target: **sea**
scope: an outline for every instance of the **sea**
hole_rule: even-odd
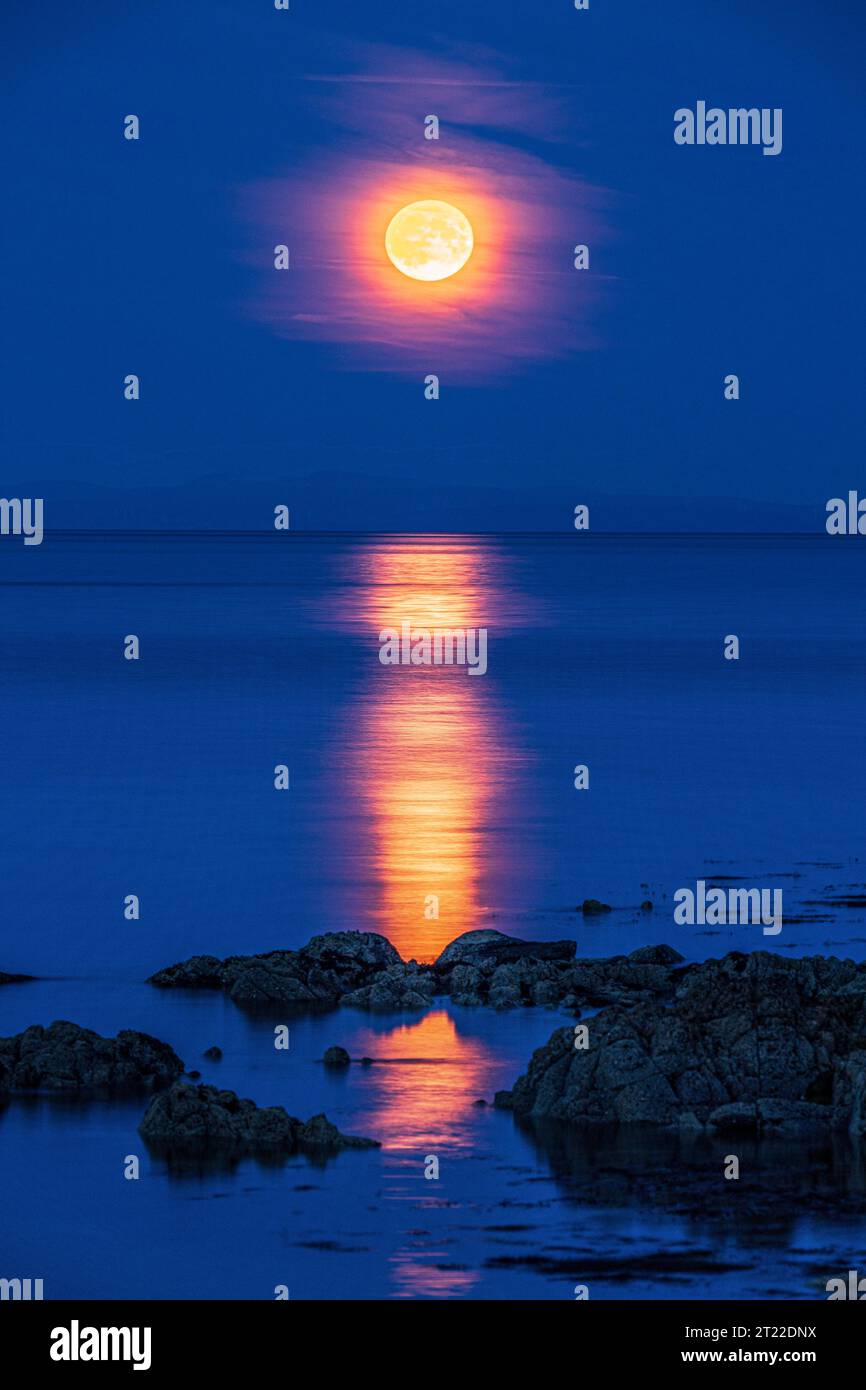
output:
[[[382,932],[408,960],[431,961],[460,933],[486,927],[531,940],[574,940],[578,957],[606,957],[665,942],[691,963],[737,950],[866,958],[866,640],[863,625],[866,555],[859,538],[785,535],[428,535],[89,532],[48,534],[40,547],[0,541],[0,970],[38,978],[0,988],[0,1035],[66,1018],[105,1034],[136,1028],[166,1041],[206,1081],[305,1118],[323,1110],[343,1131],[379,1139],[382,1148],[328,1158],[178,1167],[149,1152],[137,1131],[146,1100],[15,1098],[0,1113],[0,1277],[43,1278],[46,1298],[134,1298],[339,1299],[810,1298],[866,1259],[866,1216],[796,1203],[782,1222],[753,1212],[723,1222],[676,1204],[677,1164],[668,1168],[671,1200],[648,1201],[626,1181],[600,1195],[599,1174],[610,1156],[584,1148],[569,1169],[493,1101],[568,1016],[540,1007],[499,1012],[438,1001],[427,1014],[368,1014],[353,1010],[287,1018],[289,1049],[274,1048],[274,1019],[247,1015],[220,993],[161,991],[145,982],[154,970],[201,952],[221,956],[303,946],[313,935],[338,929]],[[768,936],[761,924],[678,923],[675,895],[698,884],[782,890],[783,930]],[[413,631],[486,630],[487,667],[382,664],[382,633],[409,623]],[[327,1045],[345,1046],[355,1062],[337,1074],[320,1061]],[[835,1181],[858,1198],[858,1163],[838,1158]],[[593,898],[611,910],[584,913]]]

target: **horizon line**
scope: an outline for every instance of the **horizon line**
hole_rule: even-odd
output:
[[[408,530],[291,528],[280,532],[273,528],[250,529],[230,528],[183,528],[103,527],[97,528],[59,527],[44,531],[44,538],[78,536],[194,536],[208,537],[225,536],[274,537],[283,540],[292,536],[319,537],[339,536],[354,537],[406,536],[423,538],[444,536],[552,538],[570,539],[576,535],[586,538],[632,538],[701,537],[709,538],[768,537],[812,538],[826,534],[824,529],[809,531],[777,530],[731,530],[717,531],[680,529],[663,531],[654,529],[636,531],[592,530],[523,530],[519,529],[484,531],[477,530],[457,531],[448,529],[419,531]]]

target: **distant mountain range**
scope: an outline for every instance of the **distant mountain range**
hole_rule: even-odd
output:
[[[291,530],[358,532],[570,532],[577,504],[589,506],[589,530],[607,533],[664,532],[823,533],[826,498],[816,499],[814,505],[725,497],[605,495],[586,492],[579,486],[496,487],[413,482],[333,471],[295,477],[235,481],[212,476],[172,486],[112,487],[64,480],[20,480],[17,489],[8,473],[2,482],[4,497],[44,497],[46,535],[53,530],[272,530],[275,508],[281,504],[290,508]]]

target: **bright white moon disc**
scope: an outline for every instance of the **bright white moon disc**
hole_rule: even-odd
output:
[[[455,207],[438,199],[411,203],[395,214],[386,230],[385,245],[388,256],[397,269],[410,278],[423,281],[438,281],[453,275],[465,265],[471,255],[474,244],[473,230],[467,216]]]

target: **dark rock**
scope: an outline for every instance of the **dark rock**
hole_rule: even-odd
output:
[[[299,953],[309,960],[316,961],[325,969],[333,969],[341,974],[356,969],[364,971],[384,969],[394,964],[403,964],[402,959],[396,949],[387,938],[379,934],[351,931],[326,933],[313,938]]]
[[[139,1127],[142,1136],[156,1151],[168,1154],[243,1153],[265,1155],[334,1151],[349,1148],[379,1147],[375,1141],[343,1135],[321,1114],[305,1122],[288,1115],[282,1107],[259,1107],[250,1100],[239,1099],[235,1093],[206,1085],[190,1086],[180,1083],[153,1099]]]
[[[254,1008],[274,1006],[308,1009],[335,1007],[349,994],[374,984],[380,975],[393,969],[404,972],[409,969],[387,939],[375,933],[335,932],[316,937],[298,951],[274,951],[259,955],[230,957],[223,961],[211,956],[199,956],[157,972],[148,982],[161,987],[222,988],[239,1005]],[[386,984],[386,993],[395,990],[395,980]],[[414,966],[415,971],[423,971],[425,967]]]
[[[390,967],[378,973],[372,983],[344,995],[341,1002],[346,1006],[362,1008],[376,1012],[427,1009],[435,996],[436,982],[428,967],[422,967],[413,962]]]
[[[643,900],[640,906],[642,911],[650,911],[654,910],[654,904],[649,900]]]
[[[163,987],[211,988],[216,989],[222,988],[222,962],[214,956],[203,955],[193,957],[185,962],[167,967],[151,976],[148,982]]]
[[[126,1093],[151,1090],[171,1083],[183,1072],[183,1064],[169,1045],[145,1034],[129,1030],[120,1031],[115,1038],[104,1038],[94,1032],[67,1021],[56,1021],[47,1028],[35,1025],[16,1035],[0,1039],[0,1091],[47,1091],[71,1093]]]
[[[562,981],[566,993],[573,994],[581,1003],[595,1007],[616,1003],[629,1004],[672,996],[675,981],[670,966],[664,963],[664,954],[669,953],[678,960],[682,959],[672,948],[663,946],[648,946],[638,950],[628,957],[621,956],[591,960],[578,960],[563,974]]]
[[[507,1105],[528,1118],[613,1125],[646,1124],[761,1134],[799,1134],[815,1128],[839,1128],[860,1135],[866,1126],[866,966],[821,956],[792,961],[760,950],[748,956],[738,952],[679,971],[673,1007],[654,1001],[606,1008],[589,1023],[590,1047],[577,1050],[572,1029],[560,1029],[536,1053],[508,1096]],[[629,958],[631,969],[666,972],[666,965],[636,964]]]
[[[827,1128],[828,1116],[825,1107],[804,1101],[776,1100],[760,1100],[753,1104],[735,1104],[719,1107],[710,1114],[707,1120],[707,1128],[724,1135],[749,1134],[756,1137],[767,1135],[802,1135],[814,1130],[818,1132]]]
[[[500,965],[528,957],[538,960],[550,961],[555,960],[569,961],[574,958],[576,947],[574,941],[544,942],[524,941],[494,930],[486,929],[464,933],[449,944],[436,960],[434,968],[440,973],[459,965],[465,965],[492,970]]]
[[[543,942],[524,941],[493,930],[467,932],[448,945],[433,966],[442,993],[450,995],[455,1003],[469,1006],[487,1004],[501,1010],[532,1004],[554,1006],[567,991],[564,972],[573,960],[576,947],[573,941]]]
[[[367,1056],[360,1058],[361,1066],[369,1066],[373,1064],[374,1059]]]
[[[631,952],[627,958],[631,962],[638,964],[647,964],[669,966],[681,963],[685,959],[678,951],[666,944],[648,945]]]
[[[529,989],[533,981],[533,972],[531,966],[528,970],[521,968],[520,964],[513,962],[496,967],[489,984],[488,1002],[494,1009],[508,1009],[522,1004],[524,986]]]
[[[305,1123],[301,1123],[297,1135],[297,1146],[302,1151],[353,1149],[366,1149],[380,1147],[379,1142],[368,1138],[343,1135],[327,1118],[324,1114],[318,1114]]]
[[[201,1075],[200,1071],[194,1069],[187,1072],[186,1075],[190,1078],[196,1080],[200,1079]]]
[[[595,899],[587,899],[583,901],[581,909],[584,915],[597,915],[612,912],[611,906]]]
[[[9,973],[0,971],[0,986],[8,984],[32,981],[36,978],[30,975],[24,974]]]
[[[203,1055],[206,1058],[212,1060],[221,1060],[223,1056],[222,1049],[217,1045],[213,1045],[206,1050]]]
[[[449,996],[457,1005],[488,1005],[501,1010],[530,1006],[565,1009],[578,1014],[581,1006],[648,1001],[673,994],[673,965],[683,959],[668,946],[647,946],[627,957],[587,961],[575,960],[575,941],[536,942],[521,940],[491,929],[464,933],[446,947],[433,966],[403,961],[385,937],[372,933],[340,932],[317,937],[299,951],[277,951],[262,955],[229,957],[223,962],[206,955],[156,973],[150,981],[163,987],[221,987],[236,1004],[253,1009],[308,1010],[332,1008],[340,1004],[375,1012],[424,1011],[440,996]]]
[[[336,1068],[349,1067],[351,1059],[347,1050],[340,1046],[332,1045],[326,1049],[323,1057],[323,1061],[326,1066]]]
[[[226,965],[225,986],[232,1000],[237,1004],[251,1008],[258,1008],[270,1006],[311,1007],[321,1004],[332,1006],[338,1001],[338,996],[323,979],[318,979],[318,991],[293,972],[297,962],[286,960],[286,953],[276,953],[270,958],[251,958],[242,964],[236,960]]]

